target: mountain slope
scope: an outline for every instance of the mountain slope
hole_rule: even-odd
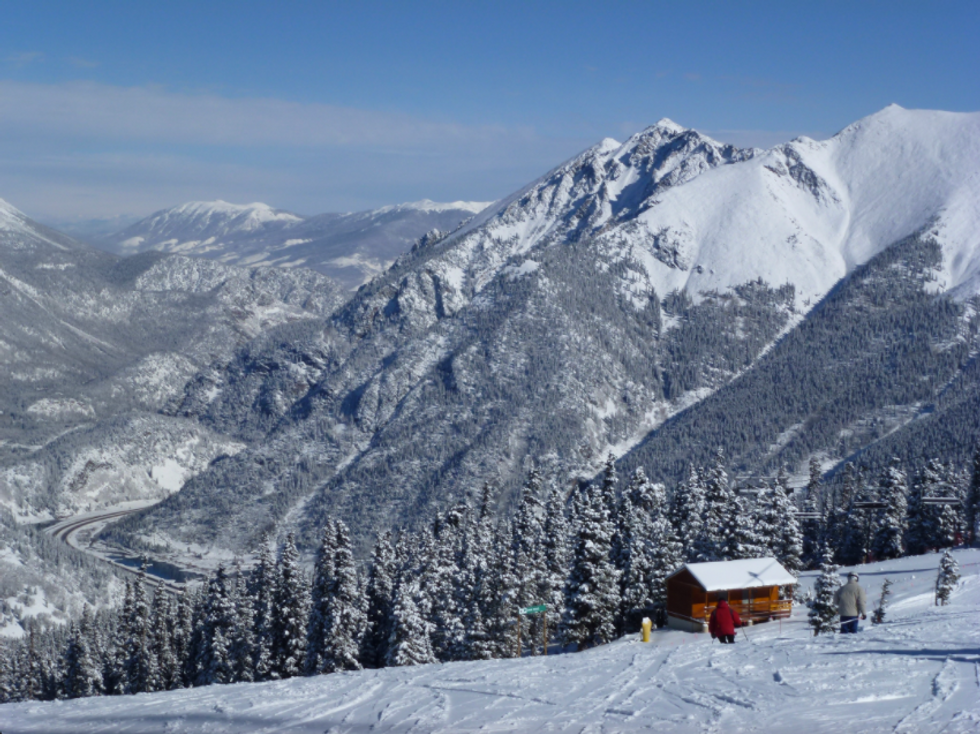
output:
[[[424,201],[347,214],[324,214],[312,217],[303,217],[262,204],[236,205],[223,202],[193,202],[158,212],[97,243],[112,251],[125,255],[149,250],[206,257],[230,264],[254,266],[305,267],[333,277],[351,290],[381,272],[416,240],[430,230],[450,231],[488,205],[480,202],[456,202],[445,204]]]
[[[268,528],[297,528],[311,545],[325,517],[341,515],[361,534],[415,519],[493,479],[508,493],[519,483],[525,456],[535,456],[559,483],[591,477],[609,450],[620,456],[639,444],[663,446],[685,421],[702,428],[675,440],[660,473],[657,450],[642,455],[650,471],[668,477],[699,451],[708,451],[713,432],[728,431],[744,472],[766,471],[780,460],[798,461],[815,452],[834,453],[842,431],[857,437],[847,453],[878,437],[857,427],[864,420],[899,421],[956,377],[974,350],[968,300],[977,287],[980,115],[907,111],[892,106],[821,142],[798,140],[768,151],[738,150],[664,120],[621,144],[606,140],[491,208],[448,237],[426,239],[363,289],[321,329],[307,330],[295,340],[265,337],[199,376],[167,410],[254,445],[192,479],[177,496],[116,528],[132,544],[146,531],[177,546],[193,538],[244,551]],[[803,374],[828,384],[825,397],[767,416],[766,401],[790,395]],[[823,335],[816,355],[831,357],[826,375],[818,363],[798,374],[797,358],[806,354],[808,335]],[[722,403],[705,400],[728,385],[747,385],[730,422]],[[763,372],[759,359],[769,354],[784,373]],[[834,401],[853,401],[853,409],[819,413]],[[210,503],[222,510],[205,516],[194,510]],[[778,386],[758,375],[785,374]]]
[[[151,253],[124,259],[99,251],[36,224],[5,202],[0,203],[0,438],[0,503],[18,516],[41,518],[108,499],[79,481],[87,462],[74,462],[75,452],[105,446],[115,416],[159,410],[202,366],[228,360],[236,348],[274,325],[326,316],[344,301],[346,295],[335,282],[308,270],[244,269],[196,259]],[[184,469],[198,469],[232,443],[204,437],[207,431],[189,423],[176,430],[173,420],[152,420],[137,423],[145,445],[160,440],[159,450],[199,438],[203,451],[187,451]],[[178,488],[150,482],[149,488],[159,497]],[[112,485],[111,472],[102,479]]]

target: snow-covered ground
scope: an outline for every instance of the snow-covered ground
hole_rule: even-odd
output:
[[[217,686],[168,693],[47,703],[0,705],[0,729],[6,734],[28,732],[85,734],[91,732],[332,732],[612,732],[650,730],[661,732],[767,731],[772,732],[978,732],[980,721],[980,550],[956,551],[963,577],[948,607],[934,608],[932,594],[939,558],[936,554],[859,567],[861,582],[874,602],[885,576],[895,581],[888,622],[875,628],[866,622],[859,635],[812,638],[806,624],[806,608],[797,609],[791,620],[750,627],[734,646],[721,646],[703,635],[658,631],[649,645],[634,637],[579,654],[365,671],[270,683]],[[801,581],[810,586],[815,575],[809,572]]]

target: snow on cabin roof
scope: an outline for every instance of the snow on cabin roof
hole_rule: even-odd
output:
[[[706,591],[714,591],[793,584],[797,583],[797,579],[784,568],[776,559],[769,557],[717,562],[693,563],[686,564],[670,575],[675,575],[686,568],[690,572]]]

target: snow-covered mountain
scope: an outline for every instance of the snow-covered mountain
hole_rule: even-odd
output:
[[[298,333],[290,328],[265,334],[226,365],[203,371],[167,410],[254,445],[202,474],[139,522],[177,545],[195,537],[242,550],[256,541],[250,529],[270,522],[304,531],[310,543],[324,518],[339,513],[364,533],[419,516],[492,480],[513,487],[526,456],[538,457],[555,481],[588,478],[608,451],[621,455],[662,435],[673,453],[667,466],[656,466],[658,452],[646,454],[647,470],[666,479],[719,435],[741,441],[733,458],[740,473],[761,471],[782,457],[795,463],[820,451],[835,461],[907,424],[961,374],[978,349],[970,296],[979,290],[980,115],[906,110],[893,106],[851,125],[827,141],[797,140],[766,151],[733,148],[664,120],[620,144],[607,139],[493,206],[447,237],[426,237],[331,318],[330,330]],[[753,386],[739,397],[747,431],[731,431],[724,412],[712,407],[710,433],[696,416],[708,397],[739,385]],[[790,400],[804,358],[824,398],[807,397],[778,417],[765,406]],[[216,501],[224,511],[189,522],[190,508]],[[783,364],[768,383],[753,383],[757,364]],[[699,431],[672,433],[681,415]],[[980,425],[963,426],[963,432],[980,435]],[[810,343],[803,334],[830,334]],[[135,520],[122,528],[138,536]],[[817,413],[826,419],[810,434]],[[822,358],[835,368],[820,373]]]
[[[228,264],[310,268],[336,279],[352,289],[383,271],[417,239],[431,230],[451,231],[487,206],[487,202],[466,202],[438,203],[425,200],[362,212],[304,217],[258,203],[237,205],[221,201],[193,202],[158,212],[96,243],[116,253],[126,255],[150,250],[206,257]]]
[[[483,213],[443,243],[440,261],[467,274],[467,286],[477,292],[502,263],[550,243],[594,237],[612,261],[638,263],[640,279],[631,290],[666,294],[682,288],[696,300],[705,292],[721,292],[758,278],[775,285],[793,284],[800,304],[817,301],[846,274],[898,240],[930,227],[942,243],[945,264],[935,288],[971,294],[980,289],[980,236],[977,231],[980,190],[980,115],[909,110],[893,105],[822,142],[801,138],[767,151],[733,149],[665,119],[621,144],[608,139]]]
[[[294,319],[242,319],[242,303],[300,304],[289,293],[311,294],[295,281],[301,269],[261,269],[253,277],[219,263],[150,253],[106,265],[131,294],[158,291],[176,299],[217,299],[242,329],[210,352],[196,336],[158,358],[141,352],[81,390],[53,394],[61,372],[29,402],[19,382],[11,441],[38,446],[30,432],[43,415],[88,422],[120,379],[132,399],[163,407],[173,447],[173,425],[195,426],[203,447],[236,446],[202,471],[187,471],[184,488],[151,511],[121,522],[114,537],[182,548],[191,543],[247,552],[267,528],[297,529],[309,548],[326,516],[348,519],[362,540],[378,529],[412,521],[492,480],[512,490],[531,455],[556,482],[591,478],[608,451],[668,481],[721,444],[742,476],[819,456],[828,467],[863,450],[868,457],[918,443],[959,462],[980,431],[979,327],[974,296],[980,289],[980,115],[906,110],[892,106],[844,129],[828,141],[797,140],[767,151],[733,148],[664,120],[621,143],[605,140],[481,213],[448,235],[428,234],[333,313],[325,301]],[[314,224],[267,208],[216,213],[193,207],[184,212],[213,245],[226,233],[291,232]],[[75,345],[84,365],[104,364],[115,353],[54,322],[46,330]],[[105,460],[127,476],[132,464],[162,456],[134,445]],[[175,377],[167,391],[125,376],[136,367]],[[65,487],[60,468],[78,465],[45,459],[45,482]],[[35,247],[71,247],[54,233],[34,228]],[[60,366],[33,360],[23,379],[37,381]],[[29,272],[55,277],[62,265],[53,259]],[[36,286],[38,292],[72,291],[67,281]],[[209,448],[193,456],[195,468],[210,461]],[[202,329],[218,317],[194,321]]]
[[[156,415],[156,411],[204,366],[229,359],[237,348],[275,325],[326,317],[346,299],[346,293],[332,280],[306,269],[238,268],[200,259],[151,253],[123,258],[94,249],[37,224],[5,202],[0,202],[0,411],[0,505],[17,517],[40,519],[124,499],[161,497],[180,489],[173,477],[184,477],[205,467],[216,456],[237,450],[241,444],[210,435],[199,426]]]

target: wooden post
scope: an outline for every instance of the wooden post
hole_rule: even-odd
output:
[[[548,646],[547,623],[547,611],[543,613],[543,636],[544,653],[545,657],[548,653]]]
[[[518,608],[517,619],[517,656],[519,659],[522,655],[521,640],[521,619],[520,608]]]

